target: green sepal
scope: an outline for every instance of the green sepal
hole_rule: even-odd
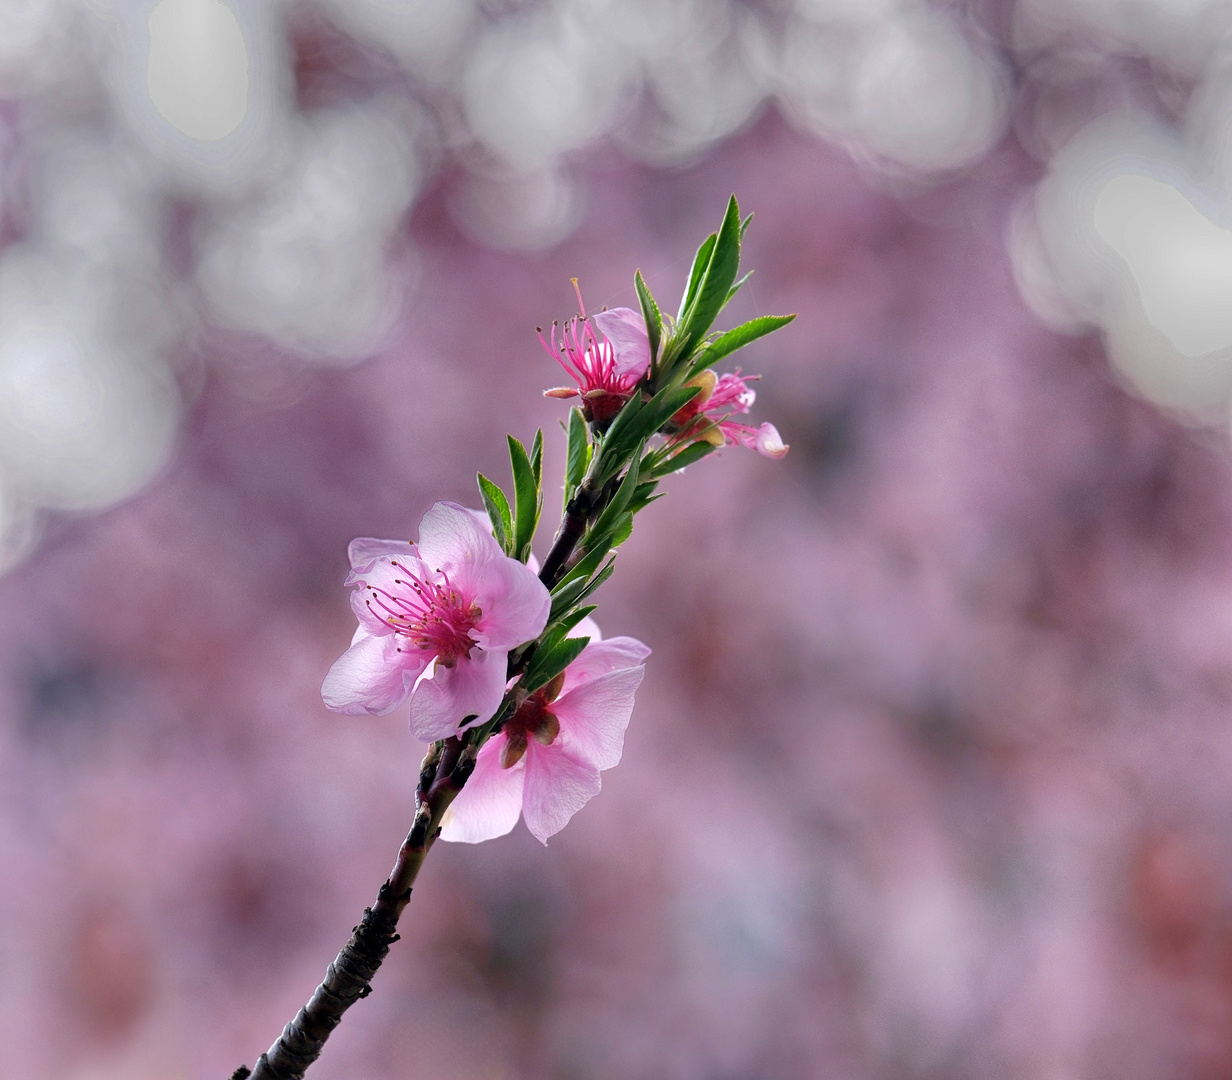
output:
[[[635,285],[647,330],[651,360],[650,367],[650,374],[653,379],[660,341],[662,337],[662,316],[659,308],[644,280],[639,269],[635,273]]]
[[[783,316],[760,316],[738,326],[720,335],[697,352],[695,360],[689,371],[689,378],[694,377],[702,371],[710,367],[724,357],[756,340],[781,328],[795,319],[795,314]]]
[[[511,513],[507,498],[501,488],[481,473],[478,473],[477,480],[482,499],[491,522],[494,537],[508,555],[512,552],[510,541],[513,529]]]
[[[541,503],[541,491],[535,479],[535,473],[524,446],[513,435],[507,436],[514,484],[514,519],[513,540],[511,556],[525,563],[531,550],[531,544],[537,527]]]

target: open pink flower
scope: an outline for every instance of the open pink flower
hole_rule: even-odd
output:
[[[755,400],[755,391],[747,384],[759,377],[741,375],[739,371],[718,376],[708,369],[688,384],[702,386],[702,392],[672,417],[671,424],[675,431],[671,440],[679,442],[708,441],[716,445],[742,445],[770,458],[782,458],[788,450],[774,425],[768,422],[756,427],[732,420],[731,415],[747,413]]]
[[[557,342],[557,325],[553,324],[550,344],[540,335],[542,346],[562,365],[578,387],[559,387],[545,392],[547,396],[562,398],[581,396],[584,414],[594,423],[603,424],[615,416],[631,396],[635,386],[645,374],[651,361],[649,341],[644,319],[640,312],[621,307],[587,316],[578,290],[580,315],[566,323]]]
[[[516,713],[479,751],[475,770],[443,819],[442,839],[475,843],[509,833],[522,814],[531,833],[545,844],[601,787],[600,771],[616,766],[622,754],[624,733],[632,713],[635,692],[642,679],[650,649],[634,638],[619,637],[601,641],[594,623],[588,620],[574,632],[593,638],[578,658],[552,683],[531,695]]]
[[[421,520],[419,546],[402,541],[359,538],[348,549],[352,570],[344,583],[352,588],[351,605],[360,623],[349,649],[332,665],[321,692],[328,707],[341,713],[385,715],[411,698],[410,723],[414,735],[430,742],[489,719],[500,705],[506,687],[508,651],[540,635],[550,611],[550,594],[531,569],[506,555],[473,512],[452,503],[438,501]]]

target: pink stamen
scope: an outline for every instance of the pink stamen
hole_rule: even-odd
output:
[[[449,668],[459,658],[467,656],[476,642],[470,635],[482,613],[474,603],[466,603],[449,581],[448,575],[440,571],[441,583],[415,576],[405,565],[391,560],[391,564],[406,576],[394,579],[394,584],[408,587],[410,593],[396,593],[367,584],[370,595],[366,602],[370,609],[383,613],[382,620],[394,633],[407,638],[418,648],[433,652],[440,664]]]

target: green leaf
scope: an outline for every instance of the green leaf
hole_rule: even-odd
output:
[[[629,539],[633,530],[633,511],[627,512],[618,519],[612,531],[612,546],[618,546]]]
[[[711,258],[717,238],[717,234],[710,234],[696,252],[687,287],[683,295],[677,319],[679,323],[695,299],[698,286]]]
[[[580,577],[557,585],[552,594],[552,602],[549,617],[549,622],[559,618],[561,614],[569,610],[582,596],[588,584],[588,578]]]
[[[635,514],[661,496],[654,494],[658,484],[656,479],[639,483],[626,509],[630,515]],[[622,542],[618,540],[614,544]]]
[[[502,489],[481,473],[476,476],[483,501],[492,525],[494,536],[503,549],[508,553],[510,549],[510,538],[512,534],[512,520],[508,501]]]
[[[740,238],[742,242],[749,225],[753,219],[754,215],[751,212],[742,222],[740,226]]]
[[[588,581],[578,597],[577,602],[584,600],[592,594],[602,584],[610,577],[614,569],[615,556],[613,555],[605,565]]]
[[[662,334],[662,316],[659,308],[644,280],[639,269],[635,273],[635,285],[647,329],[651,362],[650,368],[653,373]]]
[[[576,580],[589,578],[601,564],[611,547],[610,543],[600,543],[588,549],[586,554],[568,571],[558,584],[553,595],[561,592],[566,584]]]
[[[542,466],[543,436],[542,429],[538,429],[533,443],[530,455],[530,462],[537,490],[542,488]]]
[[[523,687],[528,693],[532,693],[548,683],[570,665],[590,643],[590,637],[580,637],[572,638],[564,637],[547,649],[541,648],[537,650],[522,680]]]
[[[554,629],[558,631],[561,637],[567,636],[581,621],[596,610],[595,604],[578,608],[561,618]]]
[[[605,541],[613,532],[619,518],[624,514],[638,483],[642,445],[639,444],[626,473],[611,500],[587,532],[585,538],[588,547]]]
[[[750,270],[732,285],[728,292],[725,304],[731,300],[743,285],[752,275],[754,271]]]
[[[565,497],[567,501],[583,481],[590,461],[591,449],[586,422],[580,410],[574,407],[570,413],[567,442]]]
[[[512,556],[523,562],[527,560],[537,525],[541,502],[541,493],[534,476],[534,471],[523,444],[511,435],[507,436],[514,484],[514,523]]]
[[[717,235],[709,261],[696,287],[696,294],[688,309],[682,316],[678,334],[682,340],[682,349],[687,349],[690,343],[702,339],[725,303],[738,271],[740,256],[740,234],[741,222],[738,205],[733,194],[729,202],[724,220]]]
[[[722,334],[700,350],[690,371],[690,378],[695,376],[724,357],[756,340],[785,326],[795,319],[795,314],[783,316],[763,316],[755,318]]]
[[[719,448],[705,441],[697,441],[687,445],[678,452],[657,465],[654,471],[655,477],[661,477],[680,470],[704,457]]]

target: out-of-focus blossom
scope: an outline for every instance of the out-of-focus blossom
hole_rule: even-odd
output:
[[[443,839],[474,843],[504,835],[512,829],[521,813],[531,833],[545,844],[601,787],[600,771],[616,766],[622,755],[624,734],[632,713],[635,692],[642,679],[649,648],[632,637],[618,637],[601,642],[597,626],[590,619],[577,629],[593,638],[580,655],[559,677],[530,696],[511,719],[480,750],[473,774],[446,814],[441,835]]]
[[[716,446],[738,444],[757,451],[766,457],[778,459],[784,456],[789,448],[782,440],[775,426],[767,421],[758,427],[731,420],[731,415],[747,413],[755,400],[755,392],[747,383],[759,377],[741,375],[739,371],[718,376],[707,369],[689,384],[701,386],[701,392],[672,418],[671,423],[676,432],[670,437],[677,442],[707,441]]]
[[[321,690],[327,707],[342,713],[385,715],[411,697],[411,730],[424,740],[445,738],[468,726],[486,721],[497,709],[505,691],[508,650],[538,636],[545,626],[550,607],[549,592],[527,566],[507,556],[470,511],[451,503],[438,502],[422,517],[418,546],[402,541],[362,538],[352,541],[348,553],[353,568],[347,579],[359,625],[349,649],[332,665]]]
[[[651,360],[648,335],[643,317],[639,312],[623,307],[602,311],[593,316],[586,315],[579,291],[578,296],[580,314],[567,322],[557,343],[557,326],[553,323],[551,345],[539,335],[545,349],[560,362],[577,386],[555,388],[545,392],[548,397],[566,398],[580,396],[588,419],[600,424],[612,419],[629,399],[636,384],[645,375]]]

